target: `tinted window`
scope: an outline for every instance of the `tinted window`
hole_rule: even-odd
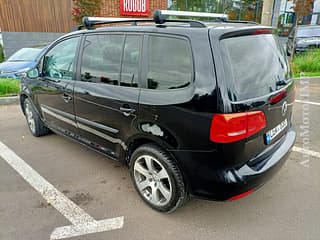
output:
[[[123,86],[138,87],[139,67],[140,52],[141,38],[140,36],[133,36],[131,35],[126,37],[125,45],[122,64],[121,77],[120,85]]]
[[[271,35],[261,35],[238,37],[225,39],[221,41],[222,49],[222,53],[226,78],[228,82],[229,94],[230,99],[234,101],[238,101],[262,96],[277,90],[276,83],[290,78],[290,71],[286,56],[276,37],[270,34]]]
[[[192,63],[190,49],[187,41],[182,39],[171,38],[155,36],[150,36],[149,40],[148,53],[148,73],[147,71],[148,87],[150,89],[156,89],[160,90],[182,88],[190,85],[192,78]]]
[[[64,41],[58,44],[53,48],[45,55],[44,60],[43,72],[45,77],[48,77],[62,79],[71,80],[73,75],[73,69],[75,56],[79,38],[72,38]]]
[[[119,85],[120,76],[121,60],[123,46],[124,40],[124,35],[92,35],[86,37],[83,53],[81,67],[81,80],[83,81],[99,83],[105,83],[115,85]]]
[[[320,36],[320,27],[310,27],[306,28],[298,28],[297,37],[305,37]]]

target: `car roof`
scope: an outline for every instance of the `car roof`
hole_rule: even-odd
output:
[[[210,30],[215,31],[219,34],[223,34],[227,32],[255,29],[265,28],[272,29],[271,27],[261,25],[251,22],[224,21],[202,22],[198,21],[204,25],[204,27],[192,27],[187,23],[183,23],[167,22],[163,24],[147,23],[141,23],[138,25],[131,25],[127,23],[124,26],[123,24],[102,26],[92,29],[84,29],[71,32],[66,35],[70,36],[74,35],[81,34],[108,32],[135,32],[139,33],[143,32],[156,33],[166,33],[182,35],[189,35],[194,33],[207,32]]]

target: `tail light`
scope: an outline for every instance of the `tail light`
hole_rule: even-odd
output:
[[[287,96],[287,90],[285,89],[283,90],[276,95],[270,98],[269,102],[272,106],[273,105],[279,102]]]
[[[212,119],[211,123],[210,136],[210,140],[214,142],[223,143],[229,143],[241,140],[249,137],[258,132],[266,127],[266,119],[264,113],[261,111],[254,111],[250,112],[241,113],[223,114],[215,114]]]

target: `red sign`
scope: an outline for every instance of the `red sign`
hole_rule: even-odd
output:
[[[120,0],[120,13],[121,15],[134,16],[149,16],[149,0]]]

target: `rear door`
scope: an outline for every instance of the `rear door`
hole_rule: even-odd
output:
[[[74,72],[76,55],[80,37],[79,36],[61,40],[44,55],[41,82],[41,91],[37,95],[38,101],[44,118],[50,126],[68,135],[74,135],[77,130],[75,122],[73,100],[73,90],[75,82],[75,77]]]
[[[85,36],[84,45],[81,60],[80,77],[75,86],[75,111],[77,124],[79,128],[80,135],[94,147],[108,154],[114,158],[118,158],[122,149],[126,149],[125,141],[132,133],[138,113],[138,101],[140,90],[139,86],[141,49],[142,39],[143,35],[130,35],[105,33],[103,34],[89,35]]]
[[[257,133],[238,143],[226,147],[231,159],[239,158],[235,154],[243,157],[242,162],[254,158],[266,149],[272,149],[268,146],[276,147],[281,139],[291,127],[292,110],[294,98],[294,83],[292,79],[289,64],[285,53],[277,38],[270,29],[255,29],[222,35],[219,43],[223,68],[217,71],[219,75],[218,79],[223,98],[221,100],[224,113],[231,113],[261,111],[264,113],[266,121],[266,127]],[[234,147],[244,152],[235,151],[231,151]]]

